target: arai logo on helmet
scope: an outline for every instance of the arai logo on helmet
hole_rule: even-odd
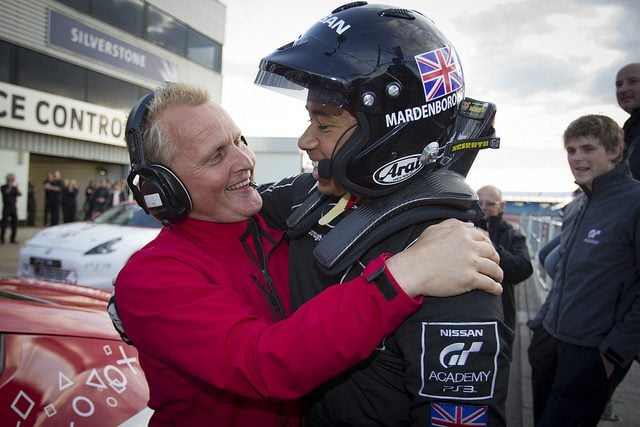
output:
[[[376,170],[373,176],[375,182],[381,185],[392,185],[407,180],[421,170],[424,166],[420,161],[420,154],[413,154],[415,155],[406,156],[388,163]]]

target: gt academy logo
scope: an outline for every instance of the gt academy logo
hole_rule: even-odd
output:
[[[374,173],[373,178],[376,183],[382,185],[392,185],[407,180],[423,168],[424,165],[420,162],[420,154],[416,154],[414,155],[406,156],[388,163],[377,169]]]
[[[419,395],[431,398],[465,400],[480,400],[493,397],[494,393],[497,370],[497,362],[500,348],[497,322],[472,322],[464,323],[442,322],[422,322],[421,386]]]
[[[469,354],[473,352],[479,352],[482,346],[482,342],[473,342],[468,350],[465,350],[465,343],[457,343],[451,344],[443,349],[439,357],[440,364],[445,368],[449,368],[455,366],[463,366],[466,364]]]
[[[602,232],[601,230],[597,229],[591,229],[588,233],[586,238],[584,240],[585,243],[596,245],[600,243],[600,239],[599,238]]]

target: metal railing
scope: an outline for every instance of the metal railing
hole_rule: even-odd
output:
[[[561,230],[562,223],[560,218],[556,217],[544,217],[524,215],[520,217],[519,225],[522,232],[526,237],[529,251],[533,258],[532,262],[538,262],[538,251]],[[539,282],[545,290],[549,290],[552,284],[552,279],[547,274],[543,267],[534,269],[537,273]]]

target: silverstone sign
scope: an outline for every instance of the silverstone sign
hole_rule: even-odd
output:
[[[93,60],[97,60],[130,72],[159,81],[177,81],[177,66],[173,63],[149,52],[106,34],[98,30],[52,10],[49,10],[49,21],[48,44],[59,47]]]
[[[22,87],[0,82],[0,127],[13,128],[33,132],[54,135],[87,141],[125,146],[124,136],[127,113],[123,111],[104,107]]]

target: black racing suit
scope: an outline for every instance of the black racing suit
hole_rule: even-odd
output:
[[[513,333],[503,322],[501,298],[481,291],[474,291],[456,297],[444,298],[425,298],[422,308],[405,322],[395,333],[384,340],[374,354],[344,374],[320,387],[307,398],[306,425],[391,426],[431,426],[431,420],[475,422],[479,425],[501,426],[506,424],[505,407],[509,373],[509,343]],[[344,282],[360,274],[366,262],[382,253],[397,253],[411,244],[431,221],[405,226],[401,225],[391,234],[367,249],[350,264],[339,263],[330,270],[320,264],[312,252],[334,228],[368,202],[360,200],[355,208],[347,210],[327,225],[318,225],[318,218],[331,209],[339,198],[325,198],[295,226],[289,229],[292,309],[296,308],[331,284]],[[306,208],[305,198],[317,196],[314,178],[304,173],[272,185],[261,192],[265,201],[262,214],[271,225],[282,228],[293,210]],[[481,211],[475,206],[474,215]]]

